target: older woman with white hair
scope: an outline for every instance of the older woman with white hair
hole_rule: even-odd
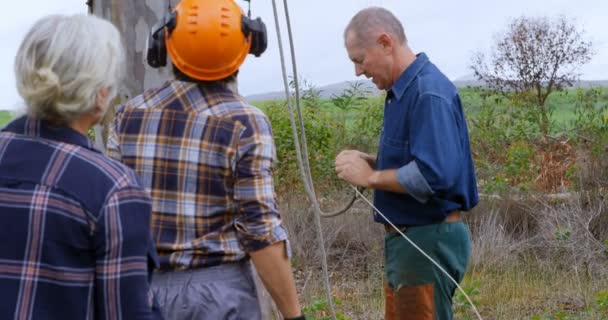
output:
[[[118,31],[110,22],[91,16],[78,15],[70,16],[53,15],[44,18],[35,23],[22,42],[15,60],[15,72],[18,91],[26,103],[28,114],[7,125],[0,134],[0,274],[0,319],[156,319],[160,313],[153,306],[149,293],[149,274],[156,261],[154,246],[150,238],[151,203],[132,170],[97,151],[87,137],[88,130],[102,119],[119,85],[124,65],[124,52]]]

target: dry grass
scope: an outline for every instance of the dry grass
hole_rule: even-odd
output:
[[[462,286],[467,290],[476,289],[479,293],[472,296],[485,319],[534,319],[533,316],[547,316],[536,319],[606,319],[594,308],[596,295],[608,288],[608,257],[604,240],[608,239],[608,212],[602,194],[586,194],[585,196],[559,200],[530,199],[517,201],[506,199],[485,200],[465,218],[472,232],[472,253],[470,267]],[[323,220],[333,296],[337,301],[336,310],[343,319],[383,319],[383,229],[372,221],[370,211],[364,203],[359,201],[351,211],[337,218]],[[294,264],[299,292],[309,314],[320,320],[329,314],[325,304],[318,253],[318,243],[306,199],[293,197],[281,199],[280,205],[291,239],[294,256]],[[323,202],[325,207],[337,207],[347,200],[347,195],[340,194],[334,197],[327,196]],[[467,319],[474,314],[456,298],[456,319]]]

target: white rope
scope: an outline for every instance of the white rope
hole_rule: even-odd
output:
[[[300,146],[294,114],[289,93],[289,89],[287,81],[286,66],[280,31],[276,1],[272,0],[274,16],[282,70],[283,81],[287,103],[289,107],[289,112],[297,158],[298,165],[302,178],[304,184],[304,188],[311,202],[315,212],[314,218],[319,244],[319,250],[321,257],[321,261],[323,276],[324,287],[327,301],[330,311],[333,320],[337,320],[333,303],[331,296],[331,290],[329,282],[329,278],[327,262],[327,257],[319,212],[322,212],[315,194],[309,167],[304,167],[305,163],[308,164],[307,160],[304,163],[302,152]],[[306,138],[303,134],[302,138],[305,142]],[[293,78],[298,78],[296,73]],[[304,129],[302,126],[302,133],[304,134]],[[308,153],[306,153],[306,160],[308,157]],[[292,42],[291,36],[289,41]]]
[[[355,187],[351,185],[360,198],[369,204],[389,225],[393,228],[405,239],[415,248],[421,253],[438,268],[457,286],[460,291],[465,297],[472,307],[475,313],[480,320],[483,320],[477,309],[472,301],[463,289],[453,277],[440,265],[423,250],[410,239],[398,228],[379,210]]]

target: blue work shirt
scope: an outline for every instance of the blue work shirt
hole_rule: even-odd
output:
[[[421,53],[417,58],[403,73],[388,91],[385,103],[384,118],[376,165],[376,170],[398,169],[396,177],[408,194],[402,194],[379,190],[375,190],[374,205],[396,225],[424,225],[443,221],[449,212],[456,210],[468,211],[478,203],[478,196],[475,172],[471,154],[467,127],[461,101],[455,86],[428,58],[425,54]],[[387,223],[380,215],[374,214],[376,222]]]

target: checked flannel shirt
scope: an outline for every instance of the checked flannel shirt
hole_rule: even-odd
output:
[[[223,85],[216,83],[199,84],[172,80],[158,88],[149,90],[118,108],[108,140],[108,155],[128,165],[140,176],[153,201],[152,230],[159,256],[160,268],[166,270],[179,270],[212,266],[247,259],[247,252],[259,250],[273,243],[288,240],[276,206],[271,167],[276,157],[271,127],[267,118],[261,111],[243,101],[239,95]]]
[[[69,320],[96,319],[160,319],[159,309],[151,309],[151,297],[149,290],[149,277],[156,257],[150,234],[151,203],[132,170],[95,150],[87,137],[67,127],[54,127],[45,122],[22,117],[9,124],[0,134],[0,319],[46,319]]]

